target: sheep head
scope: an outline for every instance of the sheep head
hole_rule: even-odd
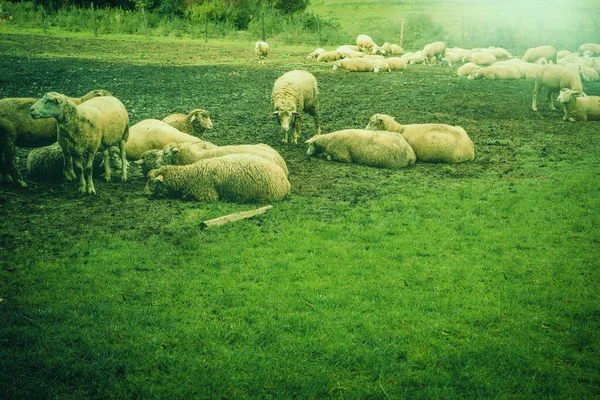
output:
[[[196,109],[191,111],[188,115],[189,121],[192,126],[194,131],[198,131],[201,132],[207,129],[212,129],[213,125],[208,111],[203,109]]]
[[[557,99],[557,102],[565,104],[568,103],[576,101],[576,98],[582,96],[582,93],[578,92],[572,90],[567,88],[562,88],[564,89],[561,89],[560,93]]]
[[[160,169],[156,169],[148,172],[148,178],[145,189],[145,194],[151,197],[162,196],[167,196],[169,191],[164,182],[164,176],[160,173]]]
[[[308,144],[307,154],[309,157],[318,155],[322,152],[322,148],[316,144],[315,140],[321,135],[316,135],[304,142]]]
[[[30,108],[30,113],[33,119],[44,118],[59,117],[62,113],[61,106],[66,100],[65,96],[59,93],[53,92],[48,92],[40,99]]]
[[[388,118],[392,120],[394,120],[394,118],[384,114],[374,114],[370,119],[368,125],[364,128],[367,130],[386,130],[387,125],[386,121]]]
[[[283,131],[286,132],[288,131],[293,117],[300,117],[301,114],[295,111],[279,110],[273,112],[272,116],[277,117],[281,126]]]

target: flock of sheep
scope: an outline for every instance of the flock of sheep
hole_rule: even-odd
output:
[[[203,132],[213,127],[208,110],[196,109],[187,114],[172,114],[162,120],[147,119],[130,126],[127,110],[119,100],[104,90],[95,90],[80,98],[73,98],[51,91],[40,98],[8,98],[0,100],[0,164],[2,176],[22,186],[27,186],[15,165],[15,147],[34,147],[26,160],[29,176],[44,177],[60,176],[69,181],[79,179],[80,193],[95,194],[93,175],[96,167],[103,168],[106,181],[111,181],[113,168],[120,170],[122,182],[127,180],[128,159],[140,164],[147,179],[146,192],[153,195],[175,196],[205,201],[225,200],[241,202],[263,202],[281,200],[290,193],[289,173],[285,161],[276,150],[265,144],[217,146],[202,139]],[[406,68],[413,63],[439,64],[451,67],[453,63],[464,62],[456,74],[474,79],[536,79],[532,108],[537,111],[536,97],[545,86],[553,109],[552,93],[561,92],[557,100],[564,105],[564,120],[600,119],[600,96],[585,96],[581,80],[598,79],[600,45],[588,44],[581,46],[578,53],[558,52],[551,45],[528,50],[522,59],[514,58],[505,49],[497,48],[465,50],[456,48],[450,49],[442,42],[429,43],[420,52],[405,54],[400,46],[388,43],[379,47],[366,35],[359,35],[356,45],[342,46],[333,51],[316,50],[308,57],[354,72],[373,72]],[[307,140],[309,156],[323,155],[325,159],[384,168],[403,168],[416,162],[459,163],[474,160],[474,144],[462,127],[443,124],[400,125],[390,115],[374,114],[364,129],[348,129],[321,135],[318,113],[318,82],[312,74],[303,70],[293,70],[282,75],[274,83],[271,97],[272,115],[277,118],[283,132],[282,142],[297,144],[301,137],[300,117],[305,112],[313,117],[317,135]],[[264,63],[270,50],[266,42],[257,42],[254,48],[260,62]],[[293,128],[291,141],[287,134]]]

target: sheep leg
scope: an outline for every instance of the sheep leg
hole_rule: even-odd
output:
[[[87,193],[90,194],[96,194],[93,182],[92,176],[93,164],[94,156],[94,152],[90,152],[88,155],[87,161],[85,167],[85,174],[87,181]]]
[[[7,180],[18,183],[23,188],[27,187],[27,185],[24,181],[21,175],[17,169],[15,163],[16,150],[13,142],[8,144],[6,140],[2,140],[2,143],[0,143],[0,147],[2,148],[2,172],[7,176]]]
[[[315,109],[313,111],[309,113],[312,115],[314,120],[316,131],[316,135],[320,135],[321,134],[321,130],[320,129],[318,115]]]
[[[299,116],[296,116],[294,122],[294,127],[293,142],[294,144],[298,144],[298,139],[302,138],[301,137],[301,121]]]
[[[288,143],[288,131],[286,131],[288,130],[284,131],[283,137],[282,139],[282,143]]]
[[[84,166],[82,161],[82,157],[78,156],[78,157],[73,159],[74,166],[79,172],[80,187],[79,192],[82,194],[86,193],[86,182],[84,172]]]
[[[106,182],[110,182],[112,177],[112,171],[110,165],[110,158],[109,149],[108,147],[102,151],[104,163],[105,171],[105,178]]]
[[[532,107],[533,111],[538,111],[537,106],[537,96],[541,89],[540,85],[538,85],[537,80],[536,82],[533,94]]]
[[[73,157],[65,151],[63,147],[61,145],[61,149],[63,153],[64,164],[63,165],[63,176],[67,181],[71,181],[77,178],[77,176],[75,172],[74,173],[73,161]]]
[[[548,103],[549,103],[551,111],[552,110],[556,110],[555,106],[554,105],[552,94],[550,90],[548,90],[547,99]]]
[[[126,152],[125,148],[126,140],[121,140],[119,144],[120,154],[122,166],[121,178],[122,182],[126,182],[127,180],[127,167]]]

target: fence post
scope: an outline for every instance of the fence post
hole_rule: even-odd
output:
[[[261,17],[262,35],[262,41],[264,42],[266,39],[265,29],[264,14],[264,10],[261,10]]]
[[[405,20],[403,17],[401,24],[400,42],[399,45],[402,49],[403,47],[403,40],[404,32]]]
[[[205,26],[205,43],[209,42],[208,41],[208,24],[207,13],[205,10],[204,14]]]
[[[143,7],[141,7],[141,9],[143,17],[145,31],[148,41],[149,39],[149,34],[148,30],[147,19],[145,13],[145,8]]]
[[[95,11],[94,4],[95,3],[91,2],[92,16],[93,20],[93,24],[94,36],[97,36],[97,29],[96,22]]]

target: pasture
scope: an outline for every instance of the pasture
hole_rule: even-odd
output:
[[[532,81],[474,81],[456,77],[456,69],[411,64],[405,72],[351,74],[305,58],[308,48],[276,47],[264,66],[256,62],[251,46],[175,42],[171,43],[0,34],[0,97],[40,97],[49,90],[78,96],[98,87],[114,93],[126,106],[132,123],[201,107],[210,111],[214,127],[204,138],[216,144],[267,143],[283,155],[290,171],[291,195],[262,216],[203,231],[198,225],[204,220],[261,206],[148,198],[144,193],[145,181],[137,165],[130,166],[130,181],[107,183],[95,176],[96,197],[81,196],[75,183],[34,181],[26,175],[25,160],[29,149],[19,149],[19,167],[30,188],[24,189],[0,181],[0,397],[9,399],[154,398],[594,398],[600,396],[600,242],[600,122],[566,123],[542,101],[536,114],[531,109]],[[279,125],[269,116],[272,83],[284,72],[299,68],[312,72],[319,82],[322,132],[365,126],[373,113],[389,113],[401,123],[436,122],[463,126],[475,144],[475,161],[456,165],[422,164],[397,171],[306,158],[306,145],[282,145]],[[303,139],[315,134],[311,117],[303,118]],[[583,82],[587,95],[600,95],[600,82]]]

